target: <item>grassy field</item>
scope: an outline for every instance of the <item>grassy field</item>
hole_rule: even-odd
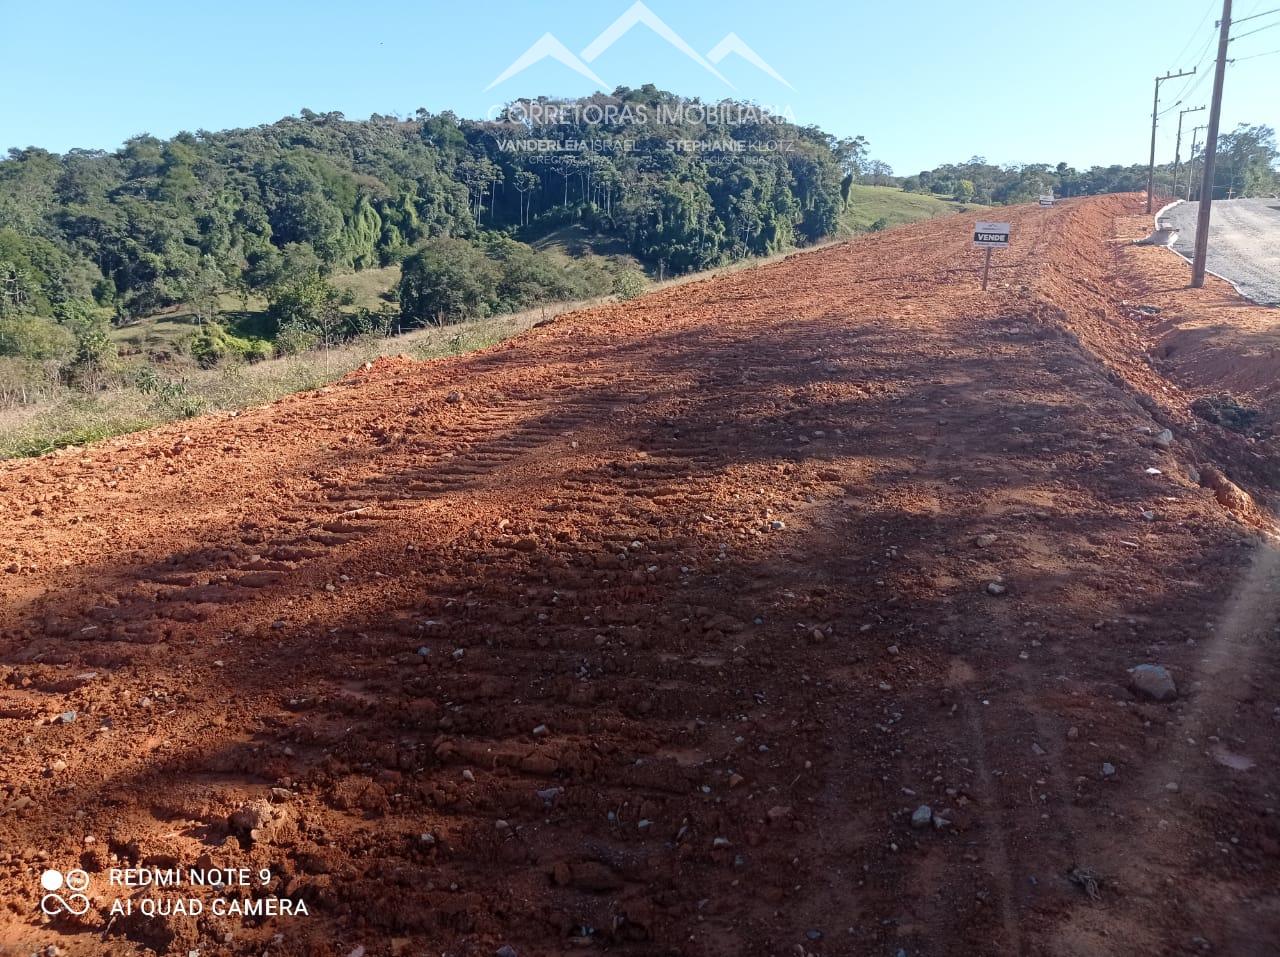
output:
[[[604,300],[544,306],[519,313],[415,331],[395,337],[370,337],[336,347],[251,364],[235,363],[208,369],[185,367],[165,372],[163,389],[145,391],[133,385],[122,385],[91,394],[60,386],[44,402],[0,410],[0,459],[37,455],[65,447],[84,444],[206,412],[236,410],[264,404],[291,393],[323,386],[381,355],[406,354],[421,360],[467,353],[500,342],[527,329],[540,320]]]
[[[979,211],[987,208],[976,204],[962,204],[928,194],[908,193],[897,188],[854,184],[851,188],[849,206],[840,216],[841,235],[851,235],[868,231],[874,223],[884,219],[884,229],[964,211]]]
[[[123,354],[172,354],[179,351],[178,343],[198,330],[196,317],[184,308],[176,308],[149,316],[127,325],[112,329],[110,336]],[[328,280],[340,291],[351,291],[354,300],[348,311],[364,308],[376,311],[387,302],[382,295],[400,282],[400,266],[397,265],[331,276]],[[254,295],[244,299],[229,294],[221,297],[218,304],[223,320],[234,334],[245,336],[259,336],[267,308],[266,299]]]
[[[401,270],[399,264],[390,266],[331,276],[330,282],[341,291],[351,291],[354,297],[353,308],[367,308],[375,311],[387,302],[381,295],[400,284]]]

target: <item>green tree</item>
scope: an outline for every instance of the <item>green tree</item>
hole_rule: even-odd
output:
[[[490,260],[472,244],[461,239],[439,238],[428,241],[416,252],[404,260],[399,293],[402,319],[408,325],[443,324],[489,313],[497,295],[498,271]]]
[[[271,321],[273,335],[288,327],[302,329],[314,334],[322,344],[331,345],[344,338],[343,297],[335,287],[315,273],[290,281],[277,291],[268,311]]]

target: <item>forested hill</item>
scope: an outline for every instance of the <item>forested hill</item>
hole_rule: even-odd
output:
[[[361,121],[309,111],[257,128],[180,134],[167,141],[141,134],[113,153],[77,150],[59,156],[37,148],[14,150],[0,164],[0,263],[8,261],[7,302],[45,313],[73,300],[110,307],[121,319],[222,291],[267,290],[301,262],[331,272],[396,263],[431,236],[479,240],[491,230],[508,230],[521,239],[535,238],[570,220],[583,221],[596,233],[615,238],[655,272],[678,273],[817,240],[834,232],[841,205],[841,179],[860,158],[863,140],[837,142],[814,128],[802,128],[742,103],[706,106],[646,87],[567,103],[518,104],[502,118],[482,122],[420,112],[414,120],[377,116]]]
[[[0,316],[47,316],[60,321],[111,317],[118,323],[177,304],[212,318],[228,292],[274,303],[299,294],[332,311],[332,294],[320,276],[411,261],[412,310],[401,302],[403,321],[443,320],[601,292],[613,282],[590,262],[572,276],[525,245],[571,222],[613,250],[625,250],[656,275],[671,275],[814,242],[835,233],[855,183],[892,185],[961,202],[1024,202],[1048,187],[1070,193],[1133,189],[1140,177],[1134,168],[1111,167],[1082,176],[1060,166],[995,167],[977,160],[898,180],[884,163],[869,160],[863,137],[840,140],[743,102],[705,104],[646,86],[575,100],[516,101],[497,119],[480,121],[421,111],[412,119],[378,115],[359,121],[309,111],[252,129],[180,134],[168,140],[139,135],[114,152],[75,150],[60,156],[38,148],[14,149],[0,163]],[[313,318],[318,306],[275,312]]]

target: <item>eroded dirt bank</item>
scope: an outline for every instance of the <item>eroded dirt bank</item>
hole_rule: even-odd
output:
[[[1272,954],[1280,944],[1276,618],[1277,560],[1262,542],[1275,448],[1189,414],[1191,396],[1150,362],[1141,262],[1119,243],[1137,201],[1111,198],[1011,210],[1017,248],[998,255],[992,293],[980,292],[968,218],[935,221],[561,320],[486,353],[428,364],[386,361],[333,387],[238,416],[203,419],[0,470],[0,811],[0,947],[22,955],[51,944],[70,954],[497,954],[820,954]],[[306,902],[307,918],[111,916],[110,867],[248,867],[271,882],[237,894]],[[87,914],[40,920],[40,873],[81,866],[93,879]],[[1136,697],[1127,669],[1162,664],[1178,685],[1172,702]],[[1230,511],[1201,480],[1208,465],[1255,495]],[[214,898],[184,887],[139,896]]]

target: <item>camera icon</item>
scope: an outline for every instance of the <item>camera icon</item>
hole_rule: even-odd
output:
[[[84,892],[88,890],[91,881],[87,872],[79,868],[69,870],[65,873],[50,868],[43,872],[40,879],[41,886],[46,892],[40,902],[41,911],[49,916],[55,916],[64,912],[76,916],[84,915],[92,905]],[[64,888],[68,892],[67,897],[60,893]]]

